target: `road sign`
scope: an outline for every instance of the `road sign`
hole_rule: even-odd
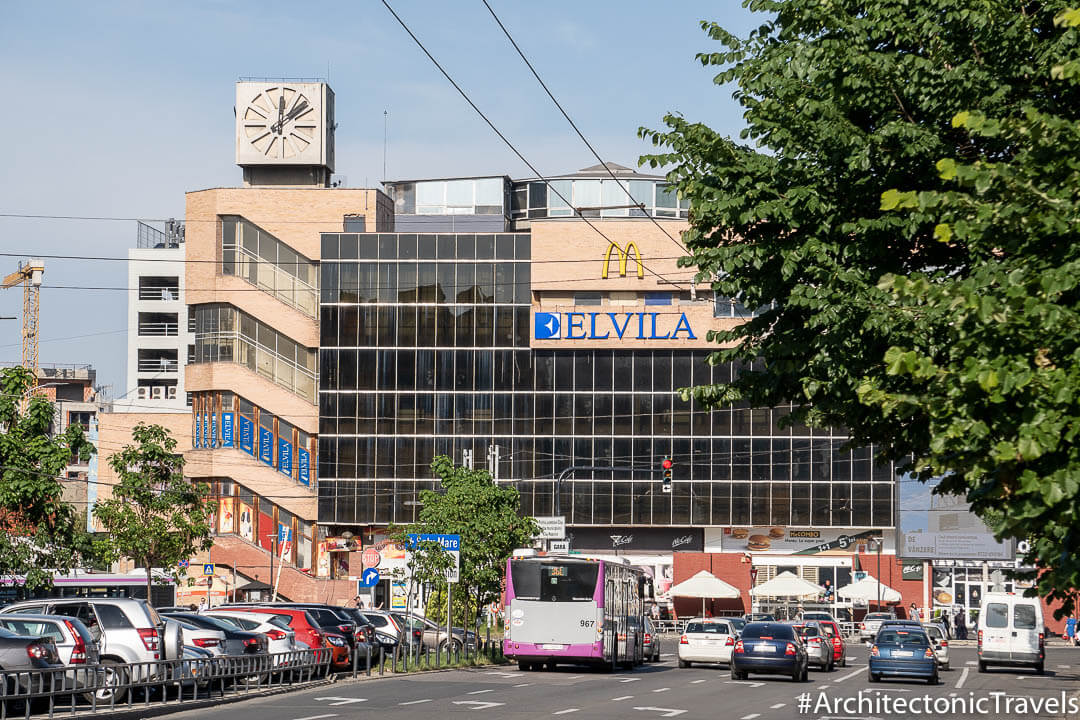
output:
[[[570,552],[570,541],[563,539],[559,540],[551,540],[549,546],[549,551],[552,553],[567,554]]]
[[[453,566],[445,571],[447,582],[455,583],[460,581],[460,535],[454,534],[409,534],[409,539],[412,546],[416,546],[420,542],[436,542],[453,557]]]
[[[542,516],[534,518],[540,529],[540,534],[535,537],[540,539],[562,539],[566,537],[566,525],[565,516]]]
[[[178,563],[178,567],[184,569],[188,568],[189,566],[189,560],[184,559],[186,560],[180,560]]]
[[[362,563],[364,567],[369,568],[377,567],[381,561],[381,554],[374,548],[366,548],[362,554]]]
[[[203,576],[215,576],[215,565],[212,563],[203,563]]]
[[[358,588],[370,588],[376,586],[380,579],[380,572],[375,568],[368,568],[364,570],[358,583]]]

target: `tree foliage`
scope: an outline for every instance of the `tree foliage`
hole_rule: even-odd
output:
[[[713,358],[760,363],[731,383],[685,391],[706,403],[797,404],[791,420],[849,428],[854,443],[879,445],[885,459],[907,462],[920,480],[943,475],[940,491],[964,494],[1000,537],[1034,541],[1026,559],[1041,567],[1040,593],[1066,601],[1080,582],[1080,529],[1075,512],[1080,494],[1078,328],[1080,100],[1077,15],[1057,0],[1023,4],[969,0],[941,3],[930,0],[753,0],[743,4],[768,16],[747,38],[738,38],[712,22],[702,26],[724,49],[697,55],[703,65],[719,68],[716,84],[733,84],[747,124],[739,142],[672,113],[664,131],[640,131],[663,150],[642,160],[655,166],[675,164],[669,178],[691,202],[691,227],[684,237],[693,255],[685,260],[723,296],[740,298],[745,306],[776,305],[731,332],[713,333],[709,338],[731,345]]]
[[[108,462],[119,478],[111,497],[97,503],[94,513],[104,530],[109,533],[111,548],[115,555],[132,558],[145,565],[147,576],[147,598],[151,596],[151,571],[156,565],[176,574],[179,561],[188,559],[197,552],[209,549],[212,544],[210,518],[214,508],[205,483],[193,483],[183,477],[184,460],[176,451],[176,442],[162,426],[139,423],[132,430],[133,444],[110,456]]]
[[[441,480],[439,489],[421,491],[419,498],[422,504],[417,523],[409,526],[408,533],[460,534],[460,582],[454,591],[457,596],[471,598],[471,608],[477,609],[498,599],[501,593],[506,562],[513,550],[528,545],[538,529],[533,518],[519,516],[519,493],[513,486],[496,484],[487,471],[455,466],[450,458],[438,455],[432,463],[432,471]]]
[[[31,391],[32,374],[24,367],[0,369],[0,527],[0,574],[25,576],[27,587],[32,590],[51,585],[54,572],[66,572],[76,566],[79,559],[74,550],[76,538],[81,535],[81,515],[62,499],[63,488],[59,480],[74,454],[87,455],[93,451],[79,424],[70,424],[63,434],[51,435],[54,412],[53,403]]]

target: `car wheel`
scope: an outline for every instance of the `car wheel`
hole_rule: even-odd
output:
[[[530,663],[523,661],[518,661],[519,671],[529,671],[533,668]]]
[[[743,680],[747,678],[747,674],[742,672],[737,671],[733,665],[730,670],[730,676],[732,680]]]
[[[950,664],[949,662],[945,662],[941,667],[941,669],[945,671],[949,671],[950,669]]]
[[[1036,674],[1041,675],[1045,674],[1044,673],[1044,664],[1040,662],[1039,664],[1035,666],[1035,670]]]
[[[880,676],[871,672],[868,672],[868,680],[873,683],[879,681],[880,677]]]
[[[847,666],[846,663],[846,652],[845,654],[841,656],[840,665],[842,668]]]
[[[804,683],[809,681],[809,669],[808,665],[803,668],[801,679]]]
[[[984,661],[980,660],[978,663],[978,672],[981,673],[985,673],[987,670],[987,665]]]
[[[111,703],[118,704],[125,700],[128,690],[127,670],[123,668],[121,663],[111,659],[102,659],[101,664],[102,668],[102,687],[98,688],[93,694],[98,705]]]
[[[687,661],[680,659],[679,658],[678,663],[678,667],[682,669],[690,668],[691,664],[689,661]]]
[[[927,680],[927,684],[937,686],[939,682],[938,674],[936,672]]]

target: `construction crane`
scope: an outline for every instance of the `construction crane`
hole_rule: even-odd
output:
[[[45,265],[41,259],[30,259],[26,264],[20,263],[18,270],[4,278],[0,285],[0,289],[10,288],[22,283],[23,289],[22,361],[22,365],[32,373],[31,388],[37,385],[38,367],[40,290]]]

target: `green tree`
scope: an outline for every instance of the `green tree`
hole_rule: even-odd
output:
[[[943,4],[932,0],[753,0],[743,5],[766,14],[760,27],[740,39],[712,22],[702,26],[724,49],[697,55],[703,65],[718,68],[717,85],[733,84],[747,124],[739,142],[672,113],[663,131],[640,131],[663,150],[642,162],[675,166],[668,177],[692,204],[686,266],[696,265],[720,295],[763,310],[745,324],[709,337],[728,346],[713,359],[741,361],[748,369],[731,383],[683,391],[709,406],[741,400],[765,406],[794,402],[791,421],[848,428],[854,444],[876,444],[883,459],[901,461],[920,479],[943,475],[941,491],[964,494],[1000,537],[1035,541],[1027,558],[1041,567],[1040,593],[1069,602],[1068,591],[1080,585],[1080,526],[1075,515],[1080,484],[1075,434],[1080,428],[1077,316],[1078,304],[1077,123],[1080,104],[1077,32],[1060,1],[1024,4],[962,0]]]
[[[539,530],[534,519],[518,515],[520,503],[518,491],[513,486],[496,484],[487,471],[456,466],[447,456],[437,456],[431,465],[434,475],[440,479],[440,489],[423,491],[418,495],[422,505],[417,522],[408,528],[409,533],[460,534],[460,581],[454,591],[455,595],[467,599],[464,612],[465,626],[478,609],[500,597],[506,562],[514,549],[528,545]]]
[[[151,598],[152,568],[156,565],[176,573],[179,561],[189,558],[197,552],[209,549],[212,544],[210,520],[213,509],[207,484],[191,482],[183,477],[184,460],[176,451],[176,442],[162,426],[139,423],[132,430],[133,444],[110,456],[109,463],[120,481],[113,488],[112,497],[99,502],[93,512],[109,536],[110,548],[116,556],[130,557],[145,565],[147,580],[147,598]]]
[[[79,560],[73,548],[84,517],[62,499],[63,488],[59,480],[74,454],[89,455],[93,450],[78,424],[71,424],[60,436],[51,433],[54,416],[53,404],[43,397],[32,393],[32,375],[23,367],[0,369],[0,527],[0,574],[25,575],[27,587],[31,590],[50,586],[54,572],[68,572]]]

